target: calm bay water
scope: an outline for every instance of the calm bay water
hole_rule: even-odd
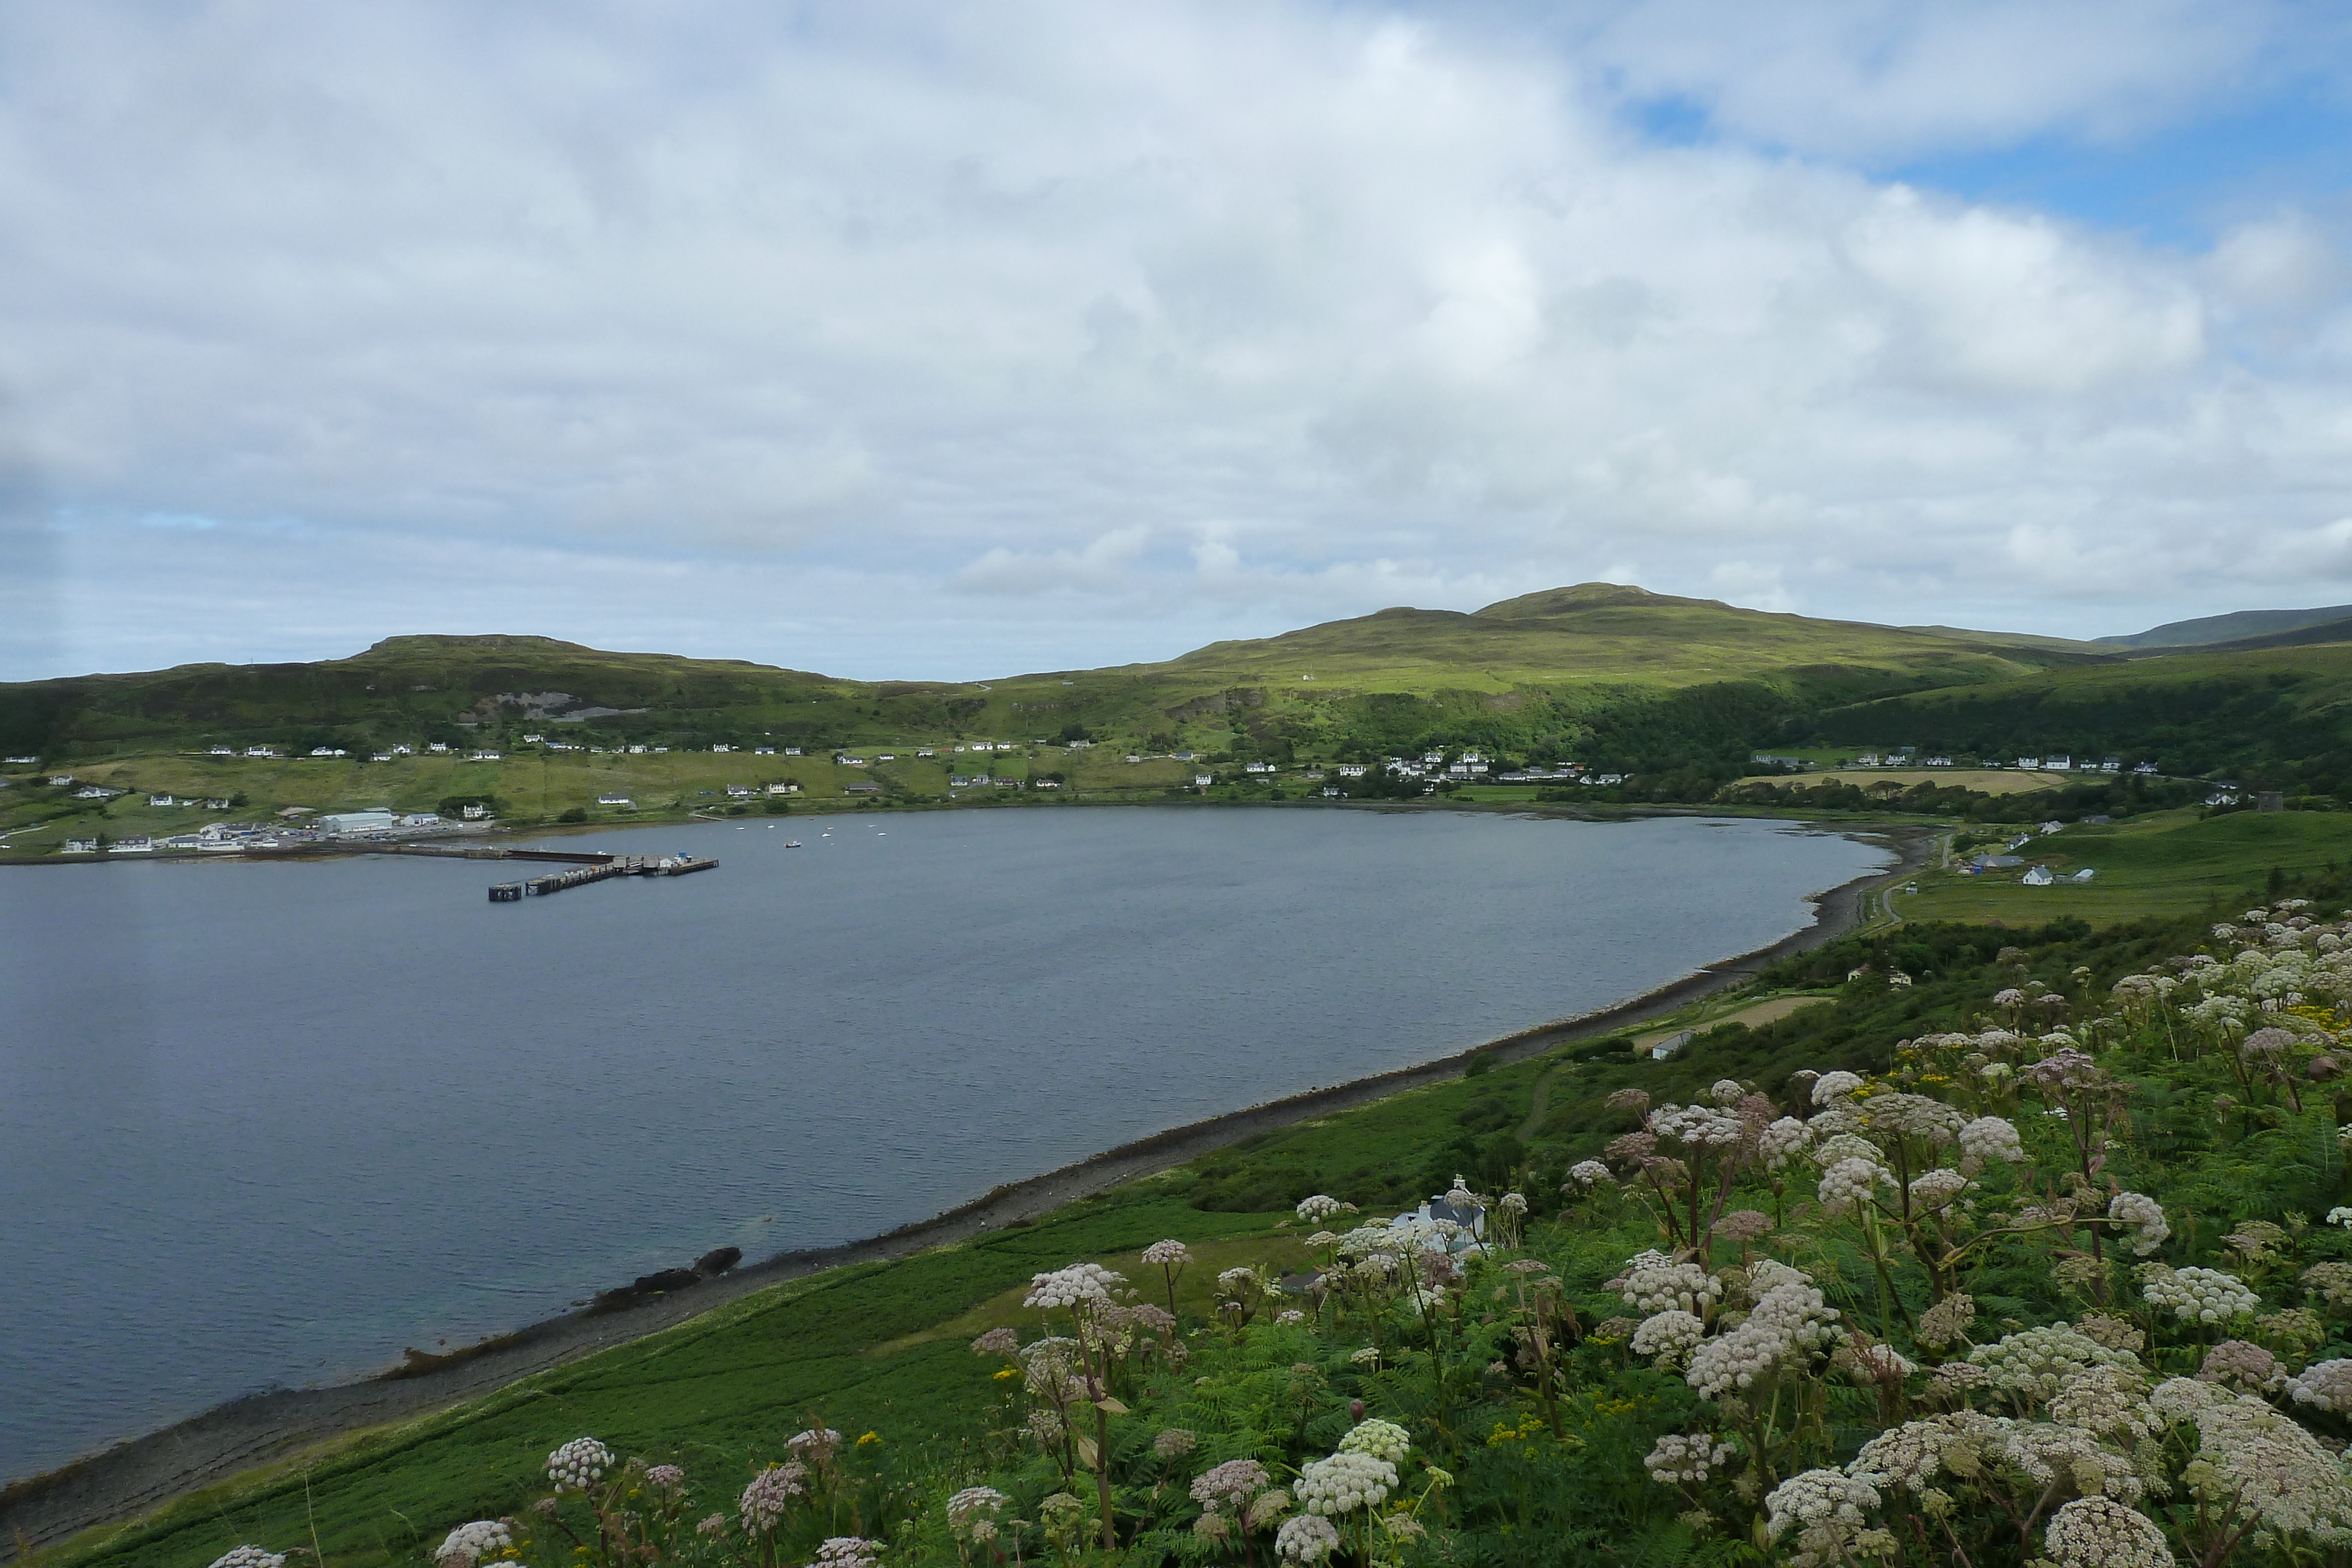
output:
[[[1885,863],[1873,846],[1758,821],[1598,824],[1462,814],[1123,808],[957,813],[650,829],[563,841],[567,846],[719,854],[721,869],[690,878],[609,882],[515,905],[489,905],[484,887],[517,873],[493,863],[368,858],[305,863],[132,864],[0,873],[0,1479],[29,1473],[255,1389],[335,1379],[554,1313],[591,1291],[732,1242],[752,1256],[870,1235],[1137,1136],[1249,1103],[1407,1064],[1641,992],[1805,925],[1808,896]]]

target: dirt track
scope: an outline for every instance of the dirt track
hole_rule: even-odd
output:
[[[562,1363],[666,1329],[755,1291],[845,1264],[895,1259],[965,1239],[1188,1161],[1244,1138],[1455,1076],[1477,1055],[1516,1061],[1568,1041],[1640,1024],[1748,977],[1775,959],[1832,939],[1859,924],[1877,886],[1913,874],[1927,858],[1932,834],[1865,833],[1898,853],[1897,865],[1822,894],[1811,925],[1767,948],[1722,962],[1626,1003],[1529,1030],[1437,1061],[1268,1103],[1152,1135],[1036,1177],[999,1187],[968,1204],[876,1238],[831,1248],[786,1252],[700,1285],[604,1313],[575,1312],[538,1323],[419,1373],[249,1396],[0,1490],[0,1562],[13,1561],[20,1542],[38,1549],[93,1526],[131,1518],[185,1492],[343,1434],[428,1414]]]

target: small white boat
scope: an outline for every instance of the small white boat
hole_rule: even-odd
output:
[[[790,840],[782,847],[789,849],[795,849],[803,847],[801,841],[796,840]]]

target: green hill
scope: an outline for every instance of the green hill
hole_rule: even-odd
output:
[[[604,652],[539,636],[394,637],[350,658],[297,664],[205,665],[0,685],[0,750],[54,761],[221,745],[360,750],[401,742],[461,744],[531,730],[699,747],[773,741],[818,747],[976,737],[1037,740],[1070,730],[1143,747],[1290,755],[1452,741],[1524,749],[1583,742],[1613,714],[1699,688],[1725,689],[1683,710],[1721,709],[1740,732],[1822,703],[2000,679],[2106,655],[2044,644],[1771,614],[1591,583],[1505,601],[1473,613],[1397,609],[1263,639],[1216,643],[1162,664],[1042,673],[980,683],[865,683],[740,662]]]
[[[2244,611],[2164,624],[2138,633],[2094,639],[2098,644],[2138,648],[2174,648],[2210,646],[2307,628],[2352,618],[2352,605],[2300,610]]]

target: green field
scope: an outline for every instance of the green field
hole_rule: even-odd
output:
[[[1969,876],[1943,868],[1918,875],[1919,894],[1892,895],[1891,905],[1906,920],[2000,921],[2019,925],[2068,916],[2104,925],[2144,918],[2197,915],[2219,900],[2261,887],[2273,867],[2291,874],[2320,873],[2352,862],[2352,813],[2240,811],[2200,820],[2179,811],[2107,826],[2072,825],[2020,851],[2027,864]],[[2062,877],[2088,867],[2098,873],[2090,883],[2030,887],[2019,880],[2032,864],[2046,864]]]

